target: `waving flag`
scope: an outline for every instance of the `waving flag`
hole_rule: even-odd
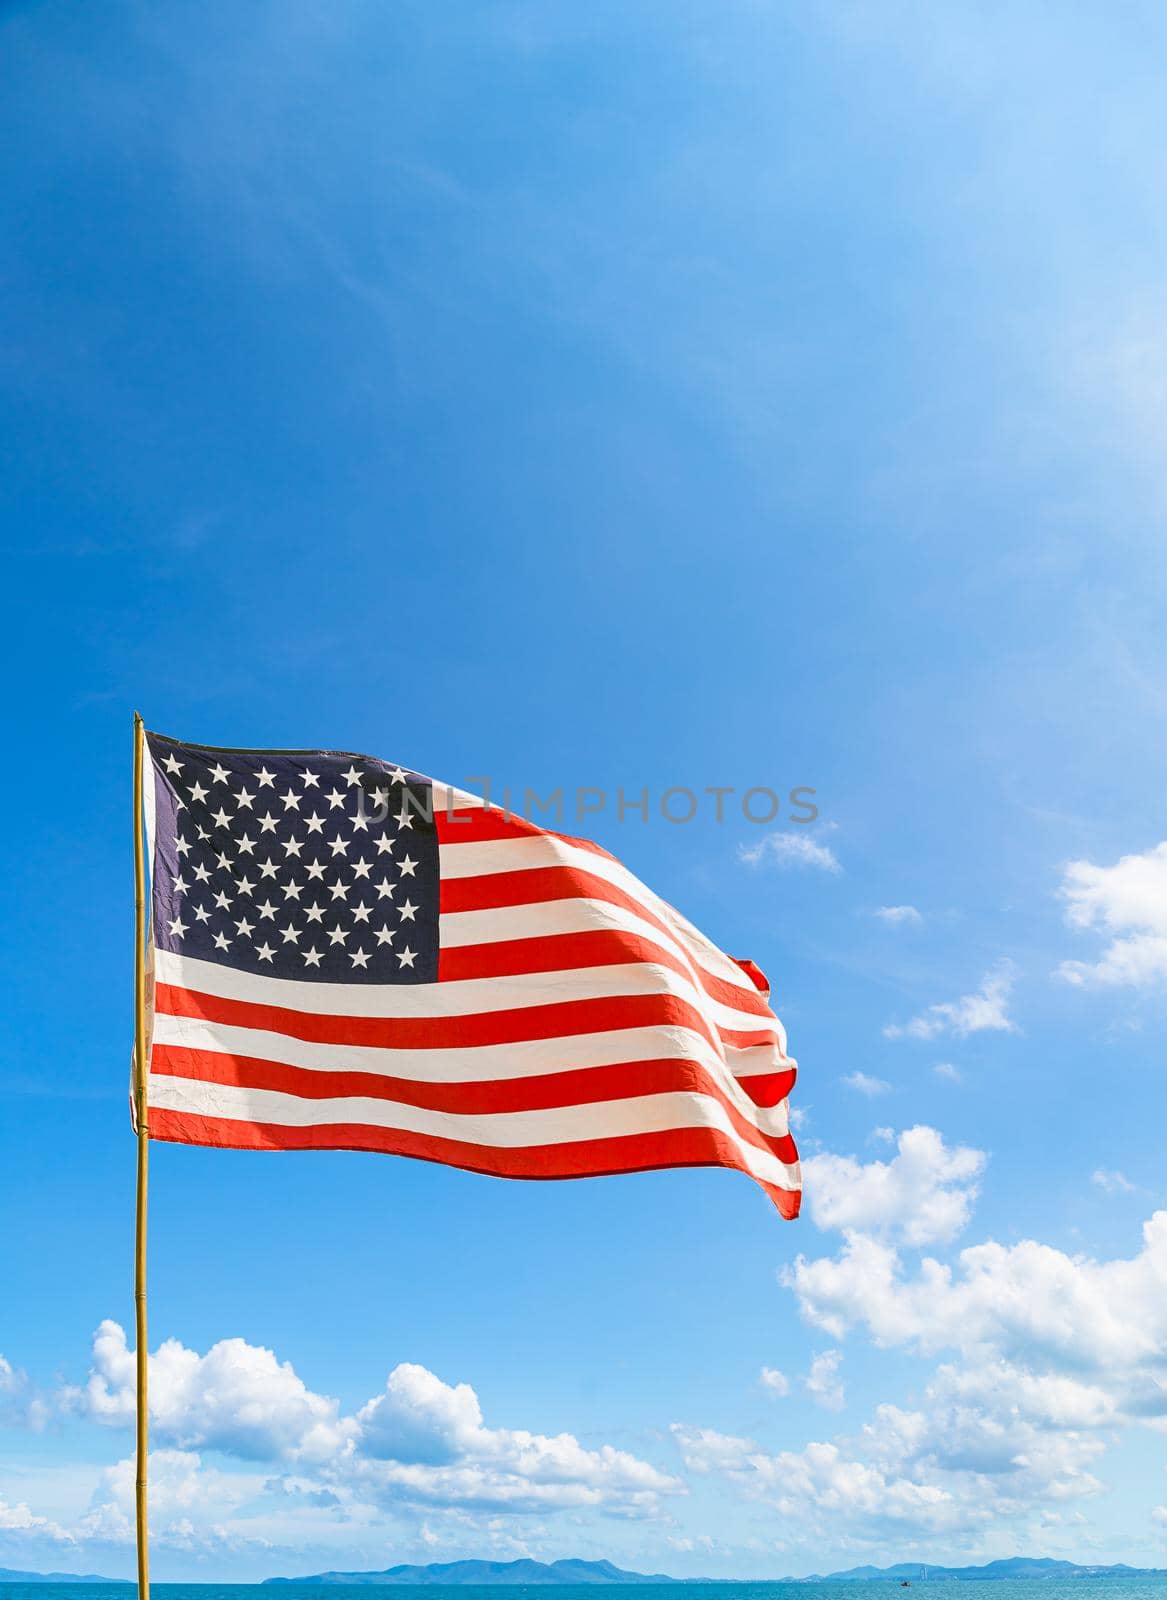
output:
[[[567,1178],[693,1165],[734,1167],[758,1181],[785,1217],[797,1215],[801,1182],[786,1109],[796,1070],[754,964],[732,960],[598,846],[506,816],[475,797],[372,758],[327,752],[211,749],[148,733],[144,798],[152,889],[152,997],[146,1097],[151,1138],[236,1149],[370,1149],[506,1177]]]

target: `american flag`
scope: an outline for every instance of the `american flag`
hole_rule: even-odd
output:
[[[786,1109],[796,1070],[758,969],[728,957],[600,847],[506,815],[476,797],[371,757],[332,752],[213,749],[149,733],[143,797],[151,874],[149,1133],[153,1139],[232,1148],[378,1150],[511,1178],[565,1178],[694,1165],[733,1167],[756,1179],[786,1218],[798,1214],[801,1180]]]

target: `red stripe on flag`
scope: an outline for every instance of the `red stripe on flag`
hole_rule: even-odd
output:
[[[552,934],[441,949],[439,956],[439,981],[451,981],[506,976],[641,962],[668,967],[692,985],[695,981],[704,993],[728,1007],[769,1020],[774,1014],[757,992],[740,989],[680,959],[673,939],[654,942],[645,936],[621,929],[603,928],[563,934]]]
[[[673,929],[644,903],[608,881],[572,864],[525,869],[442,880],[440,888],[440,909],[442,914],[485,910],[582,898],[605,902],[635,914],[659,930],[687,964],[692,963],[702,986],[711,992],[710,984],[721,985],[734,996],[730,1003],[743,1009],[771,1014],[755,990],[736,987],[703,971],[694,952],[687,949]]]
[[[758,1180],[746,1167],[731,1138],[717,1130],[701,1128],[675,1130],[507,1150],[354,1123],[341,1123],[305,1128],[201,1116],[156,1108],[150,1111],[150,1137],[161,1141],[250,1150],[299,1150],[324,1148],[385,1153],[421,1159],[498,1177],[549,1180],[606,1176],[684,1166],[721,1166],[744,1172],[762,1187],[785,1219],[798,1216],[801,1193]]]
[[[152,1068],[154,1074],[281,1093],[306,1101],[361,1096],[456,1115],[487,1115],[531,1111],[636,1098],[667,1093],[689,1093],[715,1099],[724,1107],[740,1137],[790,1165],[798,1158],[790,1135],[767,1135],[753,1125],[699,1062],[673,1059],[647,1060],[508,1079],[447,1083],[426,1082],[364,1071],[308,1069],[260,1058],[156,1044]]]
[[[692,984],[692,973],[673,950],[630,932],[612,929],[600,929],[581,932],[549,935],[442,949],[439,956],[439,981],[460,981],[544,972],[566,972],[579,968],[645,963],[666,967]]]
[[[572,863],[490,873],[461,878],[443,878],[440,889],[440,908],[443,913],[474,911],[576,898],[605,900],[646,917],[671,938],[675,937],[663,922],[649,911],[643,903],[608,881]]]
[[[452,814],[440,808],[435,809],[435,826],[440,844],[449,845],[505,841],[520,838],[551,838],[620,864],[616,857],[591,840],[580,838],[555,830],[542,827],[521,817],[492,806],[455,810]]]
[[[561,1002],[453,1017],[371,1017],[313,1013],[231,999],[159,983],[155,1002],[158,1013],[197,1018],[207,1022],[275,1032],[311,1042],[388,1049],[454,1049],[505,1044],[638,1027],[684,1027],[700,1034],[716,1049],[719,1043],[702,1012],[681,997],[667,993],[619,996]],[[775,1033],[717,1029],[723,1042],[741,1048],[777,1043]]]

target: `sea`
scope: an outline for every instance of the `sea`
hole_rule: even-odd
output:
[[[1039,1579],[961,1580],[912,1579],[910,1593],[893,1580],[835,1582],[777,1581],[686,1583],[679,1592],[677,1584],[528,1585],[514,1584],[466,1585],[327,1585],[299,1584],[259,1585],[151,1583],[152,1600],[372,1600],[376,1594],[401,1600],[598,1600],[606,1593],[614,1600],[894,1600],[957,1600],[954,1590],[962,1591],[961,1600],[1167,1600],[1167,1577],[1101,1577],[1083,1576]],[[120,1600],[129,1592],[126,1585],[16,1582],[0,1584],[0,1600]]]

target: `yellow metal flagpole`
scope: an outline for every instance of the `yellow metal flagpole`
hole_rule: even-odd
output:
[[[136,1520],[137,1566],[139,1600],[149,1600],[149,1567],[147,1513],[147,1472],[148,1450],[146,1252],[148,1153],[149,1136],[147,1105],[145,926],[145,880],[142,799],[144,752],[144,725],[140,714],[134,713],[134,808],[135,936],[134,979],[135,1028],[133,1090],[137,1146],[135,1273],[136,1355]]]

